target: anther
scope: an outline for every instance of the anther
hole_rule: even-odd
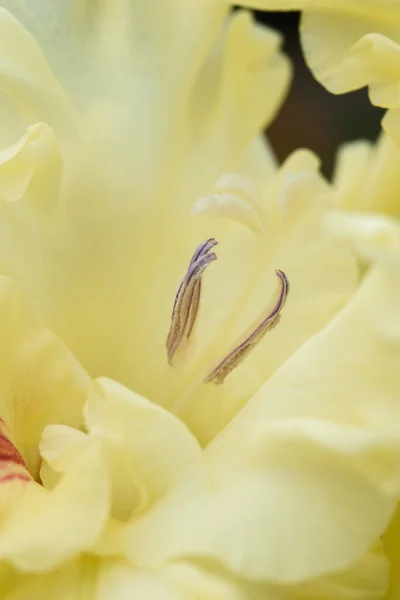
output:
[[[171,364],[174,356],[179,347],[183,341],[189,339],[194,327],[199,307],[201,294],[201,281],[202,273],[209,264],[217,258],[216,254],[209,251],[218,243],[214,238],[210,238],[200,245],[195,251],[190,262],[187,272],[180,285],[176,295],[173,307],[170,328],[166,342],[169,363]]]
[[[257,345],[267,332],[272,330],[278,323],[289,292],[289,282],[284,272],[280,270],[275,271],[279,281],[278,297],[272,308],[264,319],[252,329],[250,335],[245,335],[243,339],[235,344],[234,349],[205,377],[204,381],[218,384],[222,384],[227,376],[246,358],[253,348]]]

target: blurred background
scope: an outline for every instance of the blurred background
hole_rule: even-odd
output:
[[[332,95],[316,82],[304,62],[298,37],[299,13],[265,12],[257,12],[256,17],[258,21],[282,32],[285,40],[284,49],[294,62],[294,78],[289,95],[278,116],[268,130],[268,135],[279,158],[283,159],[293,150],[299,147],[308,147],[317,153],[322,159],[324,173],[330,177],[333,165],[335,150],[344,141],[365,138],[375,140],[379,132],[383,110],[371,106],[366,89],[340,96]]]

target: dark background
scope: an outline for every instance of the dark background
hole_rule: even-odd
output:
[[[299,42],[298,32],[299,14],[294,12],[289,13],[273,12],[268,13],[256,12],[257,20],[282,32],[285,40],[284,49],[294,63],[294,79],[288,96],[277,118],[268,129],[268,135],[278,156],[282,160],[292,151],[299,147],[309,147],[322,158],[324,174],[331,175],[335,151],[343,141],[363,138],[376,139],[379,131],[383,111],[370,105],[366,89],[338,96],[329,93],[315,80],[305,64]]]

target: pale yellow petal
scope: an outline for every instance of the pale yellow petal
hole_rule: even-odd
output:
[[[228,577],[220,576],[198,566],[182,562],[174,563],[158,569],[134,569],[129,563],[121,561],[111,561],[104,564],[99,573],[98,592],[95,600],[128,600],[134,597],[143,600],[248,600],[241,590],[239,585],[235,585]]]
[[[58,128],[69,136],[68,128],[74,127],[73,117],[67,100],[58,82],[50,70],[45,58],[36,42],[17,20],[5,8],[0,8],[0,92],[11,99],[17,107],[21,114],[21,118],[26,122],[46,121],[50,125]]]
[[[346,570],[319,578],[315,580],[300,585],[298,590],[299,596],[305,600],[382,600],[387,590],[389,581],[389,566],[388,561],[381,551],[371,551],[359,559]]]
[[[45,425],[52,423],[62,423],[79,427],[83,422],[82,408],[87,396],[90,380],[60,339],[50,332],[38,327],[28,310],[18,286],[6,277],[0,277],[0,333],[2,341],[0,389],[1,389],[0,414],[10,431],[13,441],[23,456],[32,474],[37,475],[39,463],[38,443]]]
[[[304,12],[301,25],[301,37],[306,59],[315,76],[332,92],[341,93],[369,85],[372,99],[382,106],[390,106],[398,101],[397,83],[400,77],[399,60],[400,51],[398,44],[400,40],[396,18],[400,23],[400,12],[392,14],[388,8],[385,20],[380,21],[378,16],[366,9],[365,13],[361,12],[312,10]],[[380,11],[376,3],[376,12]]]
[[[375,145],[365,141],[352,142],[344,145],[339,149],[333,181],[336,203],[341,208],[352,211],[363,211],[380,212],[395,216],[400,215],[400,208],[398,196],[398,187],[400,183],[400,151],[393,140],[383,133]],[[392,116],[397,111],[390,111],[383,121],[387,123],[387,118]]]
[[[354,213],[348,212],[334,211],[326,216],[325,221],[328,228],[342,237],[351,240],[354,244],[360,256],[364,259],[370,261],[378,260],[393,266],[399,267],[400,263],[400,222],[382,214],[366,213]]]
[[[264,135],[263,134],[251,141],[244,153],[241,162],[237,167],[237,171],[245,175],[252,180],[255,186],[262,191],[270,179],[276,172],[278,168],[278,161],[268,140]]]
[[[14,145],[0,152],[0,199],[9,202],[14,202],[21,199],[28,191],[31,197],[41,206],[53,203],[58,196],[62,173],[62,160],[54,134],[50,127],[42,123],[38,123],[29,127],[25,135]]]
[[[245,11],[237,11],[228,21],[214,50],[206,61],[194,87],[189,104],[189,170],[187,176],[193,178],[197,169],[198,160],[211,147],[213,159],[202,163],[203,178],[207,176],[214,180],[224,171],[231,171],[237,164],[244,150],[263,127],[272,121],[287,91],[291,70],[287,59],[280,50],[281,39],[277,32],[255,24],[250,14]],[[200,188],[196,193],[204,193],[205,189]]]
[[[353,468],[335,455],[309,443],[268,440],[266,436],[263,452],[247,439],[247,450],[241,449],[243,460],[247,460],[250,453],[254,456],[252,464],[237,460],[238,455],[232,451],[232,457],[216,468],[214,456],[210,456],[209,470],[203,480],[188,481],[129,528],[125,534],[125,551],[136,563],[150,566],[172,557],[194,556],[217,560],[238,575],[252,579],[277,581],[292,583],[347,567],[372,545],[387,523],[395,505],[395,500],[388,498]],[[236,436],[236,447],[241,447],[242,440]]]
[[[199,465],[201,456],[200,449],[195,439],[182,423],[167,411],[114,382],[105,378],[96,381],[96,386],[86,406],[86,424],[90,433],[111,441],[118,447],[120,451],[127,454],[132,462],[132,467],[137,477],[143,484],[150,501],[160,498],[189,474]]]
[[[58,485],[50,492],[35,484],[25,487],[24,492],[16,502],[12,511],[2,526],[0,534],[0,556],[9,560],[19,568],[25,571],[44,571],[52,568],[84,551],[90,550],[102,531],[109,509],[109,485],[102,454],[97,446],[93,445],[73,462]]]

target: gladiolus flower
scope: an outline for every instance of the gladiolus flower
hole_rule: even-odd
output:
[[[0,358],[0,596],[6,599],[69,598],[164,600],[249,600],[265,598],[380,599],[386,593],[395,519],[387,530],[400,496],[400,442],[398,414],[400,344],[399,227],[390,217],[367,214],[380,203],[376,189],[368,185],[361,201],[353,197],[374,150],[350,148],[352,170],[340,163],[332,185],[319,174],[319,160],[307,149],[294,152],[279,168],[260,132],[274,117],[289,85],[290,67],[276,33],[257,24],[246,9],[230,13],[226,4],[212,0],[116,0],[112,2],[10,2],[0,8],[0,268]],[[362,278],[354,249],[370,264]],[[388,184],[387,214],[395,215],[393,192]],[[387,181],[384,169],[376,167],[377,180]]]

